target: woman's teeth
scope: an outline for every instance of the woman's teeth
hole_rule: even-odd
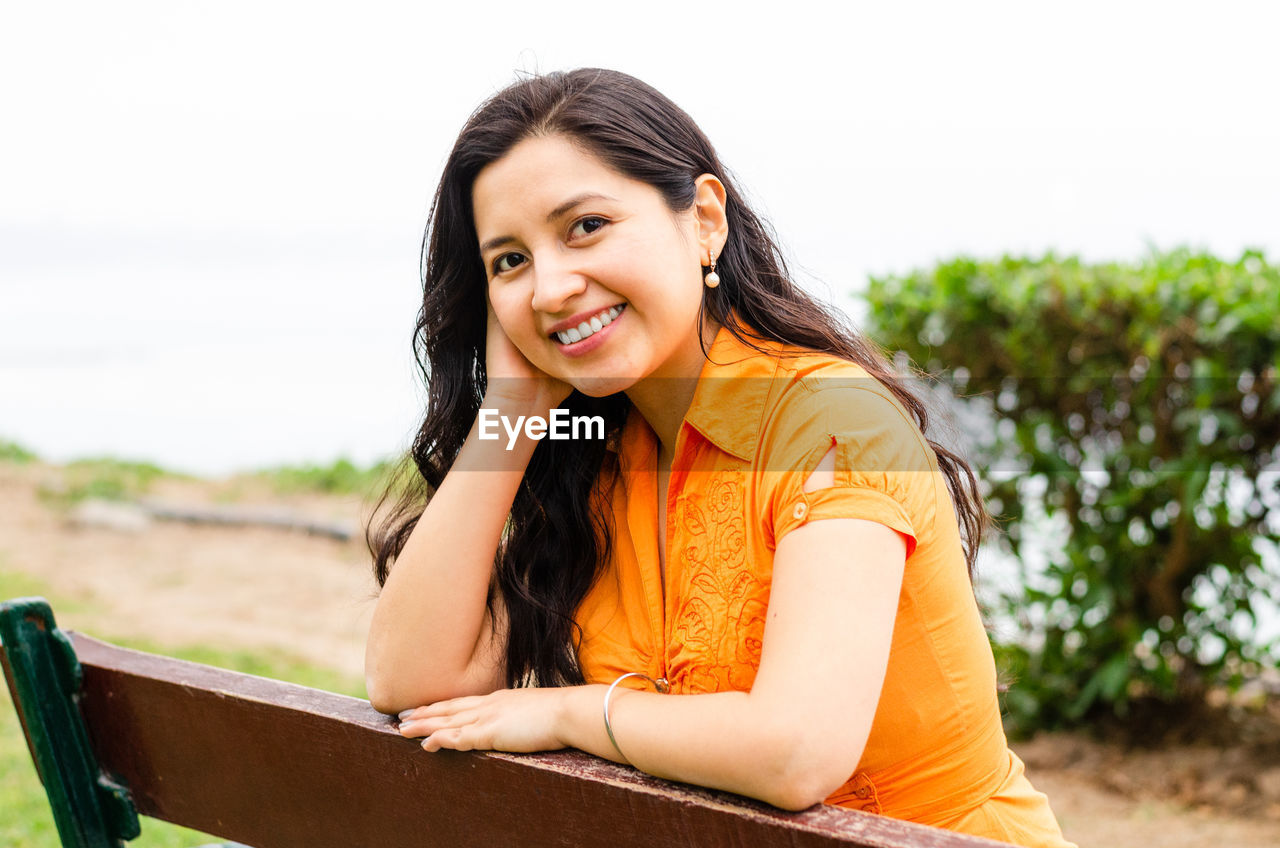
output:
[[[618,305],[605,310],[574,328],[565,331],[561,331],[554,334],[562,344],[569,344],[578,342],[593,335],[611,323],[623,310],[624,306]]]

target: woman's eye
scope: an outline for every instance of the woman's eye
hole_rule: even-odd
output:
[[[604,219],[596,216],[588,216],[574,223],[571,232],[586,235],[592,234],[604,226],[608,222]]]
[[[493,264],[493,270],[495,274],[509,271],[516,267],[524,262],[524,256],[518,253],[506,253],[497,257]]]

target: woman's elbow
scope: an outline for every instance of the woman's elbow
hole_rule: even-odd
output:
[[[793,733],[784,744],[774,784],[770,791],[771,797],[762,799],[778,807],[790,811],[800,811],[821,803],[843,785],[855,771],[863,746],[852,752],[849,745],[832,744],[830,738],[815,741],[811,734]]]
[[[366,673],[365,684],[368,699],[372,707],[378,712],[389,715],[397,715],[400,711],[410,708],[401,704],[389,681],[378,675],[371,673]]]
[[[375,710],[388,715],[396,715],[402,711],[441,701],[467,696],[488,694],[502,687],[501,670],[471,668],[454,674],[410,675],[404,672],[391,673],[367,663],[365,680],[368,699]]]
[[[837,779],[829,779],[816,770],[812,770],[787,777],[779,781],[771,797],[762,799],[784,810],[796,812],[805,810],[824,801],[847,780],[849,774]]]
[[[389,673],[371,664],[366,664],[365,685],[369,702],[378,712],[393,716],[404,710],[416,708],[441,699],[440,694],[420,685],[411,685],[405,674]]]
[[[405,680],[388,676],[366,673],[366,690],[370,704],[377,711],[384,714],[394,716],[407,709],[413,709],[438,701],[445,700],[468,693],[464,691],[422,686],[407,687]]]
[[[428,681],[420,667],[408,668],[404,661],[395,659],[377,651],[372,639],[366,649],[365,666],[365,685],[368,699],[375,710],[388,715],[396,715],[403,710],[415,708],[440,699],[439,693],[431,690],[439,688],[427,685]]]

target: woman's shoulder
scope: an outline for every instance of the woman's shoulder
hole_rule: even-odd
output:
[[[710,351],[709,364],[704,370],[692,416],[694,425],[712,423],[705,431],[732,431],[726,445],[752,432],[754,447],[746,452],[755,456],[758,469],[807,467],[816,450],[818,459],[834,442],[847,446],[841,451],[860,464],[896,470],[930,470],[936,460],[913,415],[891,388],[858,362],[830,353],[748,334],[743,339],[722,327]]]
[[[814,430],[824,435],[851,442],[866,450],[887,451],[896,457],[915,456],[922,462],[910,462],[911,469],[922,470],[933,453],[913,414],[889,387],[860,364],[831,354],[788,345],[776,347],[777,366],[771,413],[767,418],[765,430],[780,436],[793,429]]]
[[[777,363],[776,377],[789,389],[802,395],[834,390],[845,391],[858,390],[875,394],[893,405],[901,405],[891,390],[862,364],[829,352],[818,351],[791,344],[775,343],[769,349]]]

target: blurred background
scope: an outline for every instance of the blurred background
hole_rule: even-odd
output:
[[[7,129],[0,138],[0,433],[54,460],[103,453],[147,459],[180,470],[216,474],[282,462],[376,459],[405,447],[419,409],[408,344],[418,296],[417,253],[432,190],[453,138],[471,110],[520,71],[606,65],[651,82],[692,114],[777,228],[807,285],[862,317],[856,297],[870,273],[904,272],[951,256],[1053,251],[1095,259],[1138,259],[1148,247],[1187,243],[1232,257],[1248,246],[1280,250],[1280,112],[1275,107],[1277,9],[1269,3],[1152,3],[798,4],[763,15],[726,3],[654,3],[643,10],[607,4],[549,8],[526,3],[444,4],[137,3],[16,5],[0,20],[0,103]]]
[[[1274,422],[1280,290],[1280,121],[1280,6],[1270,2],[792,3],[756,11],[731,2],[540,5],[499,0],[483,4],[221,2],[10,4],[0,14],[0,595],[47,594],[65,624],[139,646],[360,694],[360,652],[373,588],[356,530],[390,458],[402,453],[418,423],[422,393],[409,346],[419,294],[419,246],[434,185],[459,127],[483,99],[523,73],[594,65],[628,71],[662,90],[696,119],[779,234],[803,286],[838,305],[871,335],[984,402],[955,413],[995,437],[969,445],[1006,532],[985,555],[983,591],[1009,689],[1010,732],[1030,737],[1021,750],[1071,836],[1082,844],[1275,844],[1280,838],[1280,738],[1274,668],[1277,509]],[[1120,387],[1071,406],[1062,362],[1087,363],[1150,388],[1163,367],[1188,390],[1152,394]],[[0,807],[6,845],[54,845],[38,786],[24,807]],[[231,526],[164,520],[156,504],[233,513]],[[1132,744],[1159,714],[1170,759]],[[9,786],[17,794],[35,779],[11,737]],[[1054,391],[1020,392],[1008,378],[1052,377]],[[1173,579],[1168,566],[1176,538],[1196,552]]]

